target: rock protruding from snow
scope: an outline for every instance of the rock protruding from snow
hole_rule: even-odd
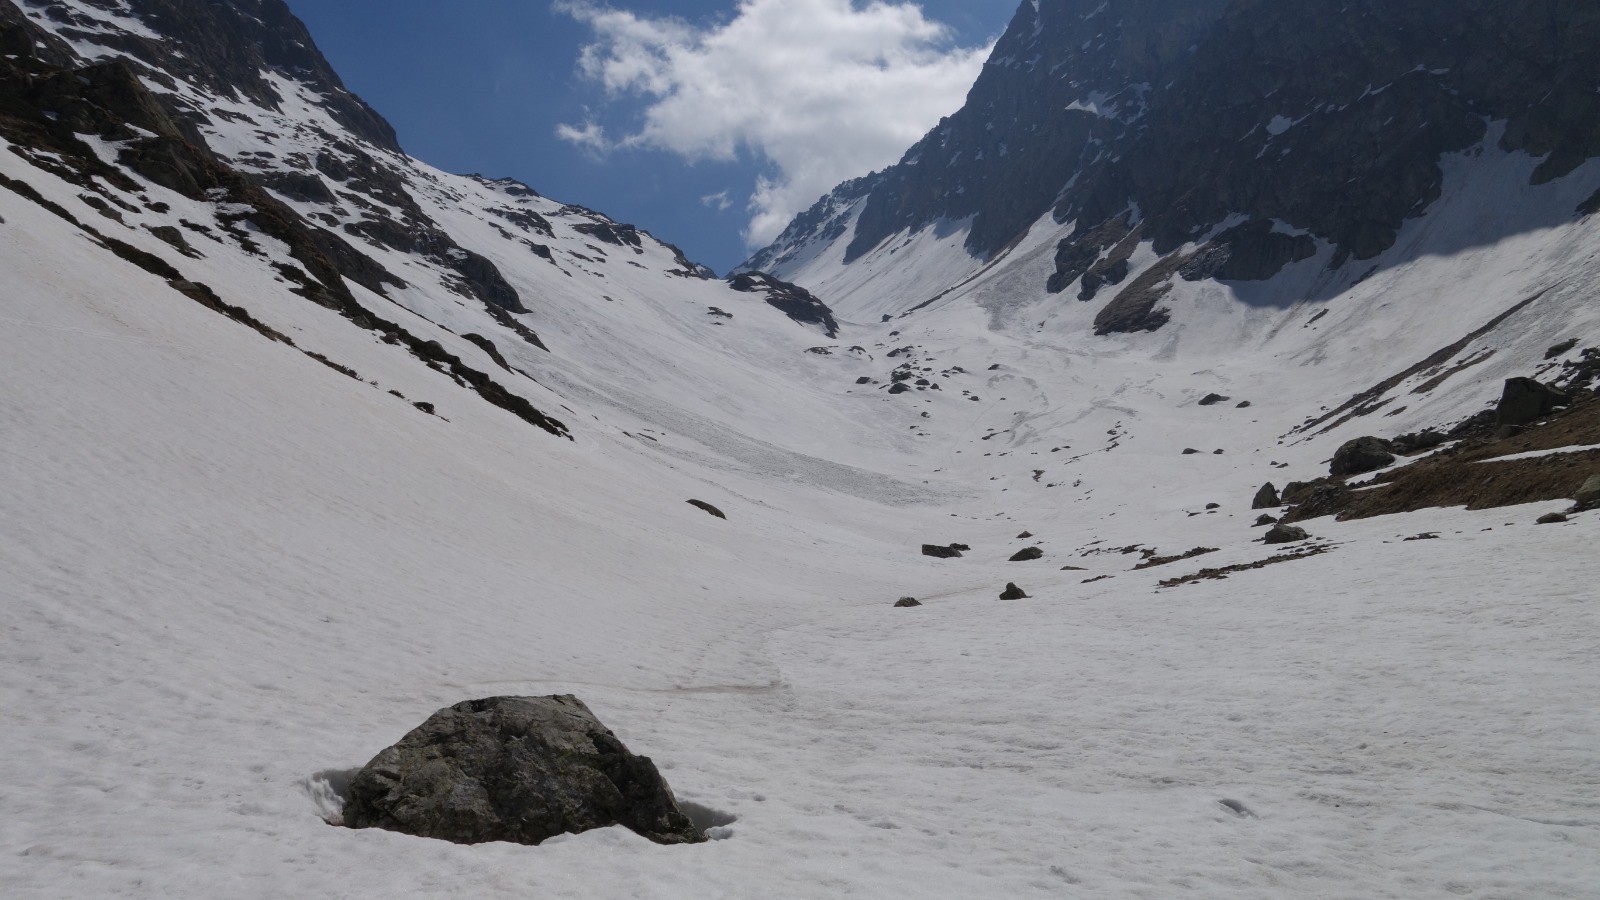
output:
[[[1380,469],[1393,463],[1396,459],[1391,442],[1372,436],[1365,436],[1347,442],[1338,449],[1334,455],[1330,469],[1332,476],[1341,477],[1362,474]]]
[[[704,843],[706,838],[679,808],[671,790],[650,759],[633,755],[576,696],[500,697],[463,702],[442,710],[368,763],[351,782],[344,811],[345,825],[354,828],[378,828],[465,844],[499,841],[536,845],[551,837],[621,824],[658,844]]]
[[[1010,557],[1009,561],[1014,562],[1031,561],[1040,559],[1044,556],[1042,548],[1036,547],[1031,547],[1020,551]]]
[[[1264,509],[1277,508],[1283,504],[1274,484],[1268,482],[1261,487],[1253,499],[1252,509]]]
[[[717,507],[707,502],[695,499],[685,501],[690,505],[694,506],[717,518],[726,520],[727,516]]]
[[[894,604],[895,608],[914,608],[922,605],[918,600],[913,597],[906,596],[901,598]]]
[[[960,558],[963,553],[954,546],[945,546],[926,544],[921,547],[922,555],[930,557],[943,559]]]
[[[1005,590],[999,595],[999,599],[1004,600],[1026,599],[1030,596],[1014,583],[1007,583]]]
[[[1564,392],[1530,378],[1513,378],[1506,381],[1501,398],[1496,409],[1496,424],[1500,426],[1521,426],[1529,424],[1548,415],[1557,408],[1569,404],[1571,397]]]
[[[1577,491],[1574,498],[1580,509],[1587,509],[1600,507],[1600,475],[1596,475],[1589,478]]]
[[[1271,545],[1291,543],[1310,539],[1309,533],[1302,528],[1295,526],[1283,524],[1277,524],[1264,536],[1264,543]]]

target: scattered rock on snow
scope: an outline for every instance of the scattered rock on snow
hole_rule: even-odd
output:
[[[1275,524],[1279,521],[1272,516],[1263,514],[1256,521],[1254,527],[1260,527]]]
[[[1029,539],[1033,537],[1032,533],[1028,531],[1024,531],[1017,536],[1017,540],[1024,540]]]
[[[1281,499],[1274,485],[1269,481],[1258,491],[1253,500],[1252,509],[1263,509],[1276,508],[1282,505]]]
[[[1182,452],[1183,455],[1197,455],[1202,452],[1198,450],[1193,448],[1185,448]]]
[[[689,505],[691,505],[701,509],[711,515],[720,519],[727,519],[726,515],[718,508],[706,502],[694,499],[686,501]]]
[[[1198,405],[1203,406],[1210,406],[1229,401],[1232,398],[1215,393],[1211,393],[1200,400]]]
[[[948,548],[964,553],[971,550],[971,546],[961,543],[951,543]]]
[[[1026,599],[1030,596],[1026,593],[1014,583],[1007,583],[1005,590],[999,595],[999,599],[1004,600]]]
[[[1396,460],[1390,442],[1373,436],[1364,436],[1347,442],[1338,449],[1334,455],[1330,469],[1332,475],[1338,477],[1362,474],[1388,466]]]
[[[895,604],[895,608],[906,608],[919,607],[922,605],[919,601],[912,597],[907,596],[899,599]]]
[[[1044,554],[1041,548],[1037,547],[1031,547],[1018,552],[1008,559],[1012,562],[1027,561],[1036,560],[1042,558]]]
[[[1269,545],[1290,543],[1309,539],[1310,535],[1302,528],[1290,525],[1277,524],[1265,535],[1264,542]]]
[[[1537,524],[1554,524],[1563,523],[1569,521],[1567,516],[1558,512],[1544,515],[1537,519]]]
[[[961,551],[952,546],[944,546],[924,544],[921,551],[922,555],[942,559],[959,558],[963,555]]]
[[[504,841],[532,845],[562,833],[575,833],[620,824],[659,844],[703,843],[706,838],[680,809],[670,789],[650,759],[633,755],[575,696],[499,697],[463,702],[439,711],[395,745],[379,753],[352,779],[344,812],[345,825],[354,828],[377,828],[464,844]]]
[[[1433,540],[1440,539],[1440,535],[1436,533],[1423,533],[1410,537],[1404,539],[1405,542],[1410,542],[1426,540]]]

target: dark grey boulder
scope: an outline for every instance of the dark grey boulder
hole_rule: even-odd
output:
[[[1271,545],[1297,542],[1309,539],[1310,535],[1303,529],[1296,526],[1280,524],[1274,526],[1265,536],[1264,543]]]
[[[895,604],[895,608],[909,608],[920,607],[922,604],[914,598],[909,596],[900,598]]]
[[[1596,475],[1587,479],[1575,494],[1575,500],[1581,509],[1600,507],[1600,475]]]
[[[1333,476],[1342,477],[1367,473],[1389,465],[1396,460],[1391,443],[1373,436],[1365,436],[1347,442],[1336,451],[1331,464],[1330,471]]]
[[[949,548],[963,553],[971,550],[970,546],[963,543],[953,543],[949,545]]]
[[[1556,512],[1544,515],[1537,519],[1537,524],[1553,524],[1564,523],[1569,521],[1568,517],[1564,514]]]
[[[1556,409],[1571,403],[1571,397],[1564,392],[1530,378],[1513,378],[1507,380],[1495,412],[1495,424],[1501,427],[1526,425],[1546,416]]]
[[[1026,599],[1030,596],[1026,593],[1014,583],[1008,583],[1004,591],[999,595],[999,599],[1004,600]]]
[[[941,559],[960,558],[962,555],[961,551],[951,546],[943,546],[926,544],[922,546],[922,555]]]
[[[689,505],[694,506],[717,518],[725,520],[727,517],[721,510],[709,503],[694,499],[686,501]]]
[[[1210,406],[1231,400],[1229,397],[1214,393],[1211,393],[1199,401],[1199,406]]]
[[[1011,557],[1009,561],[1013,562],[1037,560],[1042,558],[1044,554],[1041,548],[1037,547],[1031,547],[1018,552]]]
[[[1270,515],[1263,514],[1256,521],[1254,527],[1261,527],[1269,525],[1277,524],[1278,519]]]
[[[1182,452],[1183,455],[1198,455],[1202,451],[1192,448],[1185,448]]]
[[[1252,502],[1252,509],[1262,509],[1277,508],[1282,505],[1281,499],[1274,485],[1269,481],[1259,489]]]
[[[556,835],[622,825],[660,844],[700,843],[707,839],[680,809],[668,785],[650,759],[634,755],[575,696],[500,697],[462,702],[437,712],[398,743],[376,755],[351,781],[343,814],[346,827],[377,828],[464,844],[500,841],[534,845]]]
[[[889,389],[888,393],[893,394],[903,394],[911,391],[911,388],[902,383],[896,383]]]
[[[1033,537],[1033,534],[1029,531],[1024,531],[1017,536],[1017,539],[1021,540],[1025,540]]]

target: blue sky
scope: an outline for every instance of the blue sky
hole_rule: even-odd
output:
[[[802,208],[838,181],[891,161],[941,116],[958,108],[983,53],[1013,15],[1018,0],[931,0],[877,5],[839,0],[683,0],[648,5],[622,0],[603,6],[583,0],[288,0],[347,83],[395,125],[408,152],[445,170],[517,177],[555,199],[589,206],[680,245],[690,256],[723,272],[744,259],[750,241],[764,242],[797,206]]]

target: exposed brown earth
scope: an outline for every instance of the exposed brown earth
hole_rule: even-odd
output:
[[[1513,436],[1460,444],[1376,477],[1366,489],[1319,490],[1284,517],[1285,521],[1300,521],[1332,514],[1342,521],[1438,507],[1461,507],[1477,510],[1570,498],[1588,478],[1600,474],[1600,449],[1557,452],[1531,459],[1503,459],[1523,453],[1600,445],[1600,397],[1582,396],[1569,408]]]

